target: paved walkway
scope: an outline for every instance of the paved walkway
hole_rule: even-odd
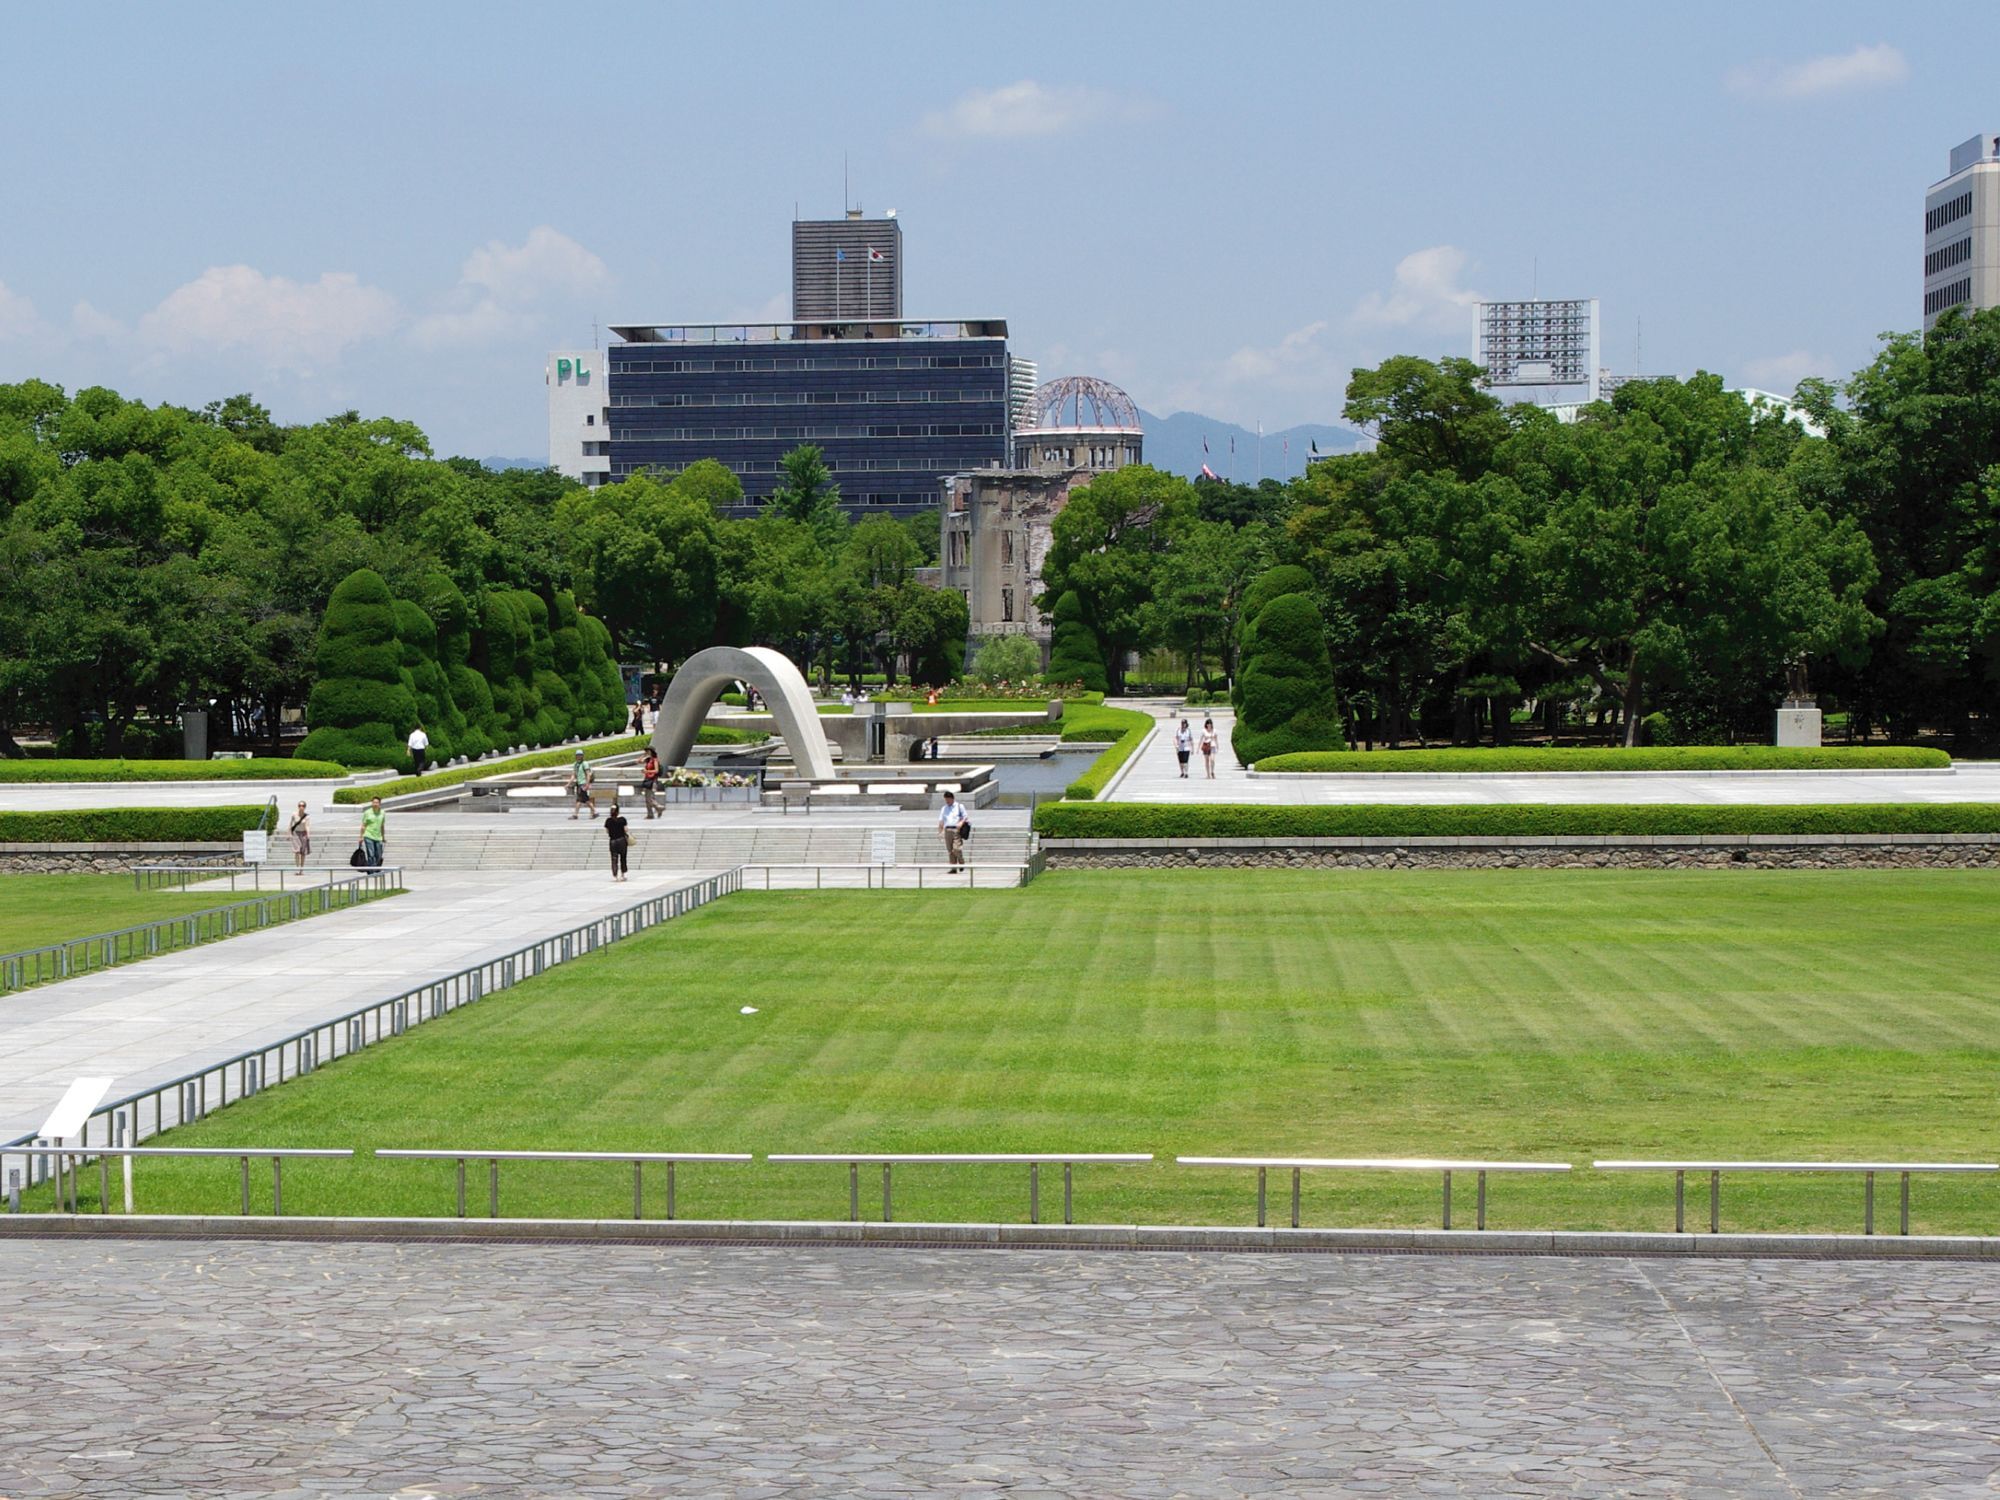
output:
[[[71,1080],[79,1076],[112,1076],[116,1095],[160,1082],[407,989],[693,881],[687,872],[635,873],[627,883],[615,884],[604,874],[506,872],[412,873],[407,894],[23,992],[0,1004],[0,1141],[36,1130]]]
[[[0,1493],[12,1497],[124,1495],[705,1496],[1007,1494],[1021,1496],[1320,1495],[1987,1496],[2000,1473],[2000,1278],[1983,1265],[1516,1258],[546,1246],[0,1241],[0,1365],[10,1373],[7,1421],[0,1423]]]
[[[1197,752],[1188,781],[1179,779],[1168,719],[1112,794],[1112,800],[1148,802],[1218,802],[1268,804],[1446,804],[1491,803],[1602,804],[1657,803],[1726,805],[1780,803],[2000,802],[2000,762],[1963,762],[1949,774],[1760,772],[1723,775],[1619,774],[1434,775],[1421,773],[1378,773],[1310,780],[1247,775],[1226,749],[1234,715],[1223,707],[1190,712],[1191,726],[1199,737],[1202,717],[1213,714],[1225,745],[1214,780],[1204,780]]]

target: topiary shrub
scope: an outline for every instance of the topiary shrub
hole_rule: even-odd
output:
[[[497,728],[496,750],[534,740],[542,705],[534,681],[532,625],[521,606],[519,590],[486,590],[480,601],[481,629],[474,643],[473,665],[484,674],[492,697]]]
[[[475,759],[498,747],[500,735],[491,690],[484,676],[471,665],[474,646],[470,606],[456,584],[441,573],[433,573],[423,581],[424,609],[436,623],[438,658],[449,694],[461,720],[455,743],[456,753]]]
[[[540,707],[533,720],[535,743],[555,746],[576,733],[575,696],[568,680],[559,669],[550,602],[530,590],[516,591],[517,606],[528,622],[533,686]],[[565,655],[576,664],[581,662],[581,646],[573,632],[565,641]]]
[[[361,568],[348,576],[332,592],[323,623],[317,656],[318,676],[307,703],[308,734],[296,753],[308,759],[329,760],[351,767],[408,768],[405,738],[417,719],[417,704],[403,677],[395,603],[382,577],[371,570]]]
[[[1051,616],[1053,625],[1050,661],[1044,675],[1049,682],[1080,683],[1087,690],[1102,693],[1108,689],[1102,645],[1085,622],[1079,597],[1073,589],[1059,596]]]
[[[430,616],[415,602],[397,599],[395,609],[402,675],[415,700],[417,717],[429,739],[429,759],[440,765],[459,753],[465,730],[464,719],[455,706],[444,671],[438,661],[437,632]]]
[[[610,630],[599,618],[583,613],[579,618],[579,626],[585,641],[587,666],[596,684],[600,708],[599,733],[612,733],[622,729],[629,720],[624,678],[617,662]]]
[[[1314,585],[1312,577],[1303,567],[1290,564],[1282,564],[1270,568],[1253,580],[1244,593],[1238,613],[1238,636],[1243,638],[1258,615],[1273,600],[1287,594],[1311,594]]]
[[[1304,751],[1345,749],[1345,742],[1333,688],[1331,662],[1326,646],[1323,620],[1317,607],[1304,594],[1285,594],[1271,600],[1260,612],[1247,641],[1240,683],[1242,695],[1231,742],[1239,762],[1249,765],[1267,756]]]

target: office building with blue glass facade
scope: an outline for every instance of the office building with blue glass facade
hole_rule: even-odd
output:
[[[646,471],[670,475],[701,459],[717,459],[740,477],[750,510],[777,488],[782,456],[804,443],[821,448],[850,514],[905,514],[938,507],[945,480],[954,474],[1003,466],[1008,450],[1008,361],[1005,320],[902,321],[795,321],[771,324],[613,325],[614,342],[607,351],[611,481]]]

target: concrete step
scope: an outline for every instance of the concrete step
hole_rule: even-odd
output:
[[[415,870],[587,870],[608,864],[608,846],[601,824],[491,827],[472,819],[405,820],[390,821],[386,862]],[[697,827],[654,825],[633,821],[629,857],[632,869],[721,868],[736,865],[845,865],[871,862],[874,829],[850,826]],[[1025,828],[998,828],[978,833],[966,852],[970,861],[983,864],[1021,864],[1027,859],[1031,838]],[[896,828],[896,863],[942,863],[944,849],[934,830],[918,825]],[[314,865],[342,863],[347,844],[322,840]]]

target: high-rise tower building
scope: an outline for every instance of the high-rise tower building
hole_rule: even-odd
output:
[[[801,321],[896,320],[903,316],[902,239],[900,224],[892,215],[869,220],[856,208],[837,220],[795,220],[792,225],[792,317]]]
[[[1977,310],[2000,306],[2000,135],[1986,134],[1974,136],[1951,151],[1949,174],[1926,192],[1924,226],[1923,328],[1928,331],[1946,310],[1955,307]]]

